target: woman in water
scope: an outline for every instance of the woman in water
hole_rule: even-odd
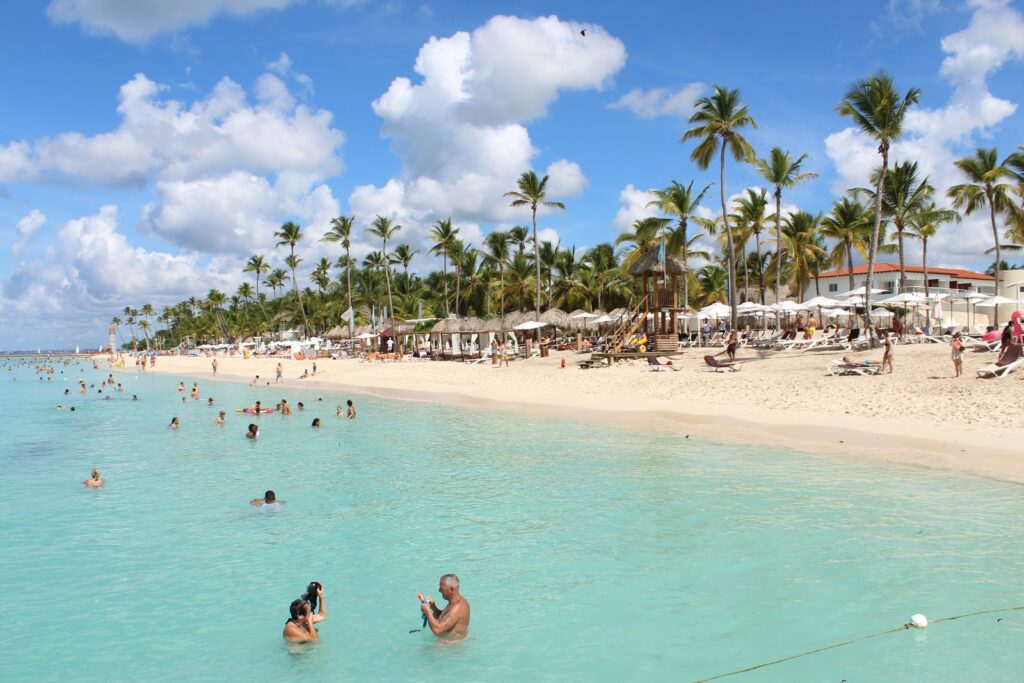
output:
[[[318,642],[318,632],[313,625],[324,620],[327,616],[323,588],[318,585],[316,595],[319,603],[318,611],[314,613],[310,602],[301,598],[293,601],[290,606],[290,618],[286,622],[283,632],[284,639],[291,642]]]
[[[311,425],[312,428],[320,428],[321,424],[320,423],[320,418],[314,418]]]
[[[223,425],[225,422],[225,418],[226,414],[224,411],[220,411],[218,415],[215,419],[215,424],[219,425]]]
[[[91,478],[84,481],[82,483],[88,487],[97,488],[103,486],[104,482],[100,475],[98,468],[93,468],[91,471]]]
[[[169,429],[175,430],[179,428],[179,419],[176,415],[175,417],[173,417],[169,425]]]
[[[356,411],[352,400],[346,400],[347,408],[347,419],[356,419]]]

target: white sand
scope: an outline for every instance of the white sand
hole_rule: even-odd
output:
[[[781,445],[835,457],[869,457],[1024,482],[1024,413],[1021,409],[1023,371],[1002,379],[975,379],[975,368],[995,360],[995,354],[964,353],[964,376],[954,380],[948,346],[916,343],[895,347],[895,374],[876,377],[827,377],[824,369],[843,354],[833,352],[770,352],[761,357],[757,351],[741,350],[738,358],[750,360],[739,373],[701,372],[703,349],[688,350],[674,362],[680,372],[643,372],[641,363],[622,363],[610,368],[579,370],[574,364],[582,355],[553,352],[550,358],[513,362],[509,369],[450,362],[361,363],[355,360],[318,360],[316,378],[296,380],[313,362],[283,359],[284,375],[288,386],[307,387],[319,394],[332,390],[369,393],[385,397],[553,414],[660,430],[666,429],[718,441]],[[262,383],[274,381],[276,359],[219,358],[218,380],[250,382],[259,373]],[[209,358],[159,357],[156,371],[213,380]],[[880,358],[881,351],[855,355]]]

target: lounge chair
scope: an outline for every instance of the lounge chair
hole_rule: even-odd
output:
[[[984,339],[975,339],[965,340],[965,345],[973,349],[978,352],[991,352],[996,350],[1001,347],[1001,338],[996,338],[986,342]]]
[[[657,357],[650,354],[647,358],[647,365],[643,367],[643,371],[664,372],[672,371],[673,372],[678,371],[678,368],[670,365],[660,363]]]
[[[860,376],[868,376],[880,374],[882,367],[880,363],[850,363],[839,360],[831,362],[827,369],[827,376],[849,375]]]
[[[988,364],[978,369],[976,374],[980,378],[994,378],[1005,377],[1024,363],[1024,347],[1018,344],[1014,344],[1009,347],[1002,357],[994,363]]]
[[[704,370],[708,371],[723,372],[732,372],[739,371],[742,366],[742,362],[732,361],[721,362],[711,355],[705,355],[704,359],[706,366]]]

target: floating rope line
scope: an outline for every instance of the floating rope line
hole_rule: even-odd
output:
[[[912,627],[910,623],[905,625],[881,632],[830,645],[813,650],[738,670],[696,680],[694,683],[703,683],[748,672],[837,648],[905,630]],[[976,616],[1015,611],[1024,611],[1024,604],[1022,606],[984,610],[971,613],[932,620],[928,623],[934,624]]]

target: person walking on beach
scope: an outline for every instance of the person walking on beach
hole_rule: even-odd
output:
[[[736,330],[732,330],[729,337],[726,350],[729,360],[734,362],[736,359],[736,350],[738,346],[738,336]]]
[[[962,358],[964,346],[961,340],[961,336],[960,331],[954,334],[951,343],[951,355],[954,367],[955,377],[960,377],[962,374]]]
[[[884,342],[884,351],[881,364],[882,366],[882,371],[886,374],[892,374],[893,370],[893,348],[891,338],[886,335]]]
[[[501,347],[501,357],[499,366],[500,368],[503,364],[505,367],[509,367],[509,362],[510,348],[511,340],[506,340],[505,344]]]
[[[283,366],[279,361],[276,366],[276,374],[275,383],[281,382],[283,377]]]
[[[439,609],[430,597],[421,598],[421,609],[427,620],[427,624],[434,635],[449,640],[462,640],[469,636],[470,606],[468,602],[460,593],[460,582],[456,574],[446,574],[440,578],[438,589],[442,596],[448,603],[444,610]]]
[[[211,363],[212,372],[215,376],[216,375],[218,368],[218,362],[216,358],[214,358]]]

